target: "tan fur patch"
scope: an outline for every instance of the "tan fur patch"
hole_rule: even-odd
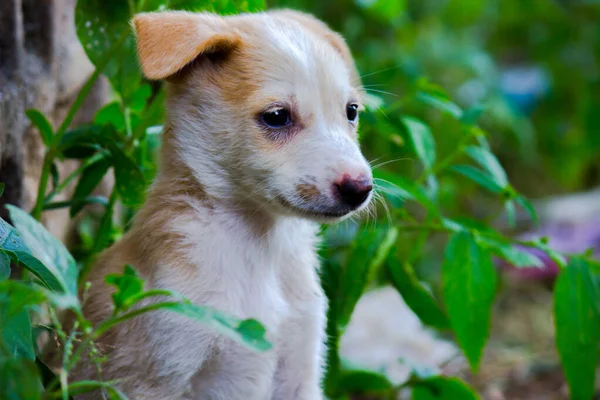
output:
[[[139,59],[145,76],[150,79],[164,79],[176,73],[200,55],[217,51],[232,49],[239,45],[241,39],[228,29],[224,19],[212,14],[204,14],[181,12],[164,12],[160,13],[143,13],[135,16],[133,23],[137,38]]]
[[[296,192],[300,198],[306,201],[314,200],[316,198],[320,196],[320,192],[316,185],[312,184],[303,183],[296,186]]]

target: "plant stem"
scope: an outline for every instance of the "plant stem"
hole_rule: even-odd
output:
[[[92,165],[101,160],[108,155],[108,152],[102,151],[85,160],[80,166],[70,174],[57,186],[53,192],[48,195],[45,199],[46,203],[51,201],[54,196],[59,193],[67,187],[72,180],[82,173],[84,169]]]
[[[48,149],[45,155],[43,163],[42,172],[40,178],[37,195],[36,202],[32,211],[31,210],[31,214],[34,219],[39,220],[42,212],[45,201],[45,193],[47,188],[48,180],[53,161],[54,161],[54,153],[53,149]]]
[[[36,220],[40,219],[45,201],[46,191],[51,168],[57,154],[57,150],[62,140],[76,113],[79,109],[95,83],[116,52],[118,51],[130,33],[127,28],[110,49],[98,63],[94,71],[80,91],[60,126],[54,135],[51,147],[46,150],[35,205],[31,213]]]

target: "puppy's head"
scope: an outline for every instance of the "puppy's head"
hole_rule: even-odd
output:
[[[277,11],[268,13],[223,17],[212,14],[175,12],[140,14],[134,18],[141,67],[149,79],[167,79],[169,88],[167,140],[173,144],[176,153],[164,156],[181,158],[210,195],[241,207],[253,207],[279,214],[300,216],[324,222],[339,220],[366,206],[371,199],[372,177],[369,166],[360,151],[357,141],[358,113],[362,109],[359,78],[349,51],[343,39],[321,22],[307,15],[291,11]]]

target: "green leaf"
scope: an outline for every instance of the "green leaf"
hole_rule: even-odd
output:
[[[15,315],[24,310],[29,310],[42,303],[47,299],[46,293],[43,288],[34,285],[30,285],[20,281],[12,280],[6,280],[1,282],[0,283],[0,303],[2,306],[2,315],[3,317]]]
[[[554,306],[556,333],[556,343],[570,391],[572,400],[591,400],[595,392],[595,373],[599,360],[600,316],[597,309],[600,302],[600,281],[597,276],[593,276],[588,263],[584,258],[574,258],[560,274],[555,285],[554,294]]]
[[[136,10],[129,10],[128,1],[118,0],[86,0],[77,2],[75,13],[76,30],[79,39],[90,61],[96,66],[110,53],[114,51],[113,46],[119,47],[109,63],[102,72],[109,80],[113,88],[121,97],[126,104],[134,92],[139,86],[143,78],[137,63],[135,40],[129,23]]]
[[[145,199],[146,184],[145,177],[140,169],[133,160],[117,147],[112,147],[111,152],[113,160],[115,179],[115,186],[120,196],[122,203],[127,206],[135,207],[141,205]]]
[[[373,371],[361,370],[346,370],[341,373],[340,377],[339,386],[344,388],[344,392],[356,394],[370,394],[385,393],[393,389],[393,385],[386,376]]]
[[[407,263],[403,263],[391,254],[387,261],[387,272],[390,280],[393,285],[400,294],[408,306],[418,317],[425,324],[441,330],[450,329],[450,323],[447,317],[432,294],[424,288],[417,278],[411,265]]]
[[[94,123],[100,125],[109,124],[113,126],[117,131],[121,132],[125,130],[125,118],[123,114],[121,109],[120,102],[114,101],[105,105],[97,111],[94,117]]]
[[[422,122],[412,117],[403,117],[402,121],[405,127],[411,143],[415,152],[423,164],[426,170],[429,170],[434,164],[436,157],[436,153],[435,142],[430,130],[429,127]]]
[[[41,400],[42,387],[39,376],[39,373],[34,362],[30,360],[21,360],[12,358],[0,357],[0,398],[4,400]]]
[[[443,294],[447,312],[451,325],[459,343],[473,371],[477,371],[482,356],[482,352],[490,332],[491,310],[495,295],[496,283],[496,272],[489,251],[477,243],[472,235],[466,232],[458,232],[453,234],[445,250],[441,274]]]
[[[46,147],[51,147],[54,134],[53,127],[44,114],[38,110],[33,108],[25,111],[26,114],[31,123],[36,126],[38,130],[43,142]]]
[[[5,183],[4,182],[0,182],[0,195],[1,197],[4,192],[5,187]]]
[[[63,290],[63,286],[51,270],[50,270],[32,255],[28,247],[15,229],[0,217],[0,249],[5,253],[11,257],[12,262],[22,265],[36,276],[49,288],[60,291]]]
[[[28,311],[32,309],[46,300],[46,295],[40,288],[25,284],[18,281],[6,280],[0,283],[0,339],[2,344],[0,347],[0,354],[3,349],[7,350],[10,357],[17,358],[21,358],[33,360],[35,357],[30,319]]]
[[[413,400],[479,400],[480,398],[473,389],[458,378],[450,378],[438,376],[420,380],[413,384]]]
[[[502,188],[508,187],[509,182],[506,173],[494,154],[493,154],[488,150],[481,147],[473,146],[468,146],[464,151],[485,170],[490,174],[496,184]]]
[[[10,266],[11,262],[9,255],[4,252],[5,251],[0,251],[0,281],[10,278],[11,268]]]
[[[481,236],[479,242],[487,247],[496,255],[504,259],[514,266],[519,268],[524,267],[542,267],[544,264],[538,257],[522,248],[517,247],[505,239],[498,237]]]
[[[3,310],[0,310],[0,320],[2,323],[0,330],[0,339],[12,358],[33,360],[35,357],[35,352],[33,344],[30,318],[28,312],[24,310],[9,317],[2,316]],[[0,304],[0,309],[3,308]]]
[[[89,196],[102,180],[105,175],[112,164],[112,160],[108,157],[105,157],[100,160],[86,167],[83,171],[74,191],[73,198],[74,202],[70,209],[70,216],[73,217],[85,206],[85,203],[76,200],[82,200]]]
[[[376,190],[379,190],[391,200],[392,204],[399,199],[401,203],[407,200],[413,200],[423,206],[431,215],[439,215],[439,210],[438,208],[425,193],[424,189],[420,186],[413,182],[405,179],[397,175],[380,170],[376,170],[373,172],[376,185]],[[395,205],[399,208],[402,204]]]
[[[60,285],[62,291],[72,294],[77,294],[77,282],[78,270],[74,259],[62,243],[48,232],[43,226],[27,213],[20,209],[11,205],[7,205],[11,219],[23,240],[29,248],[34,249],[35,254]]]
[[[61,140],[58,149],[65,157],[72,158],[86,158],[102,148],[107,149],[118,146],[123,140],[117,133],[112,125],[84,125],[67,131]]]
[[[485,107],[482,105],[476,105],[474,106],[464,111],[464,112],[460,118],[461,123],[468,125],[475,125],[485,110]]]
[[[395,242],[399,231],[395,228],[372,230],[362,229],[358,234],[354,242],[354,246],[347,256],[340,279],[340,285],[336,294],[338,307],[337,314],[337,324],[342,329],[346,327],[349,321],[356,304],[368,285],[372,280],[377,270],[381,266]]]
[[[129,308],[136,302],[139,296],[143,291],[144,281],[138,277],[136,272],[131,265],[126,265],[123,274],[111,274],[105,277],[106,282],[116,287],[117,291],[112,295],[115,311],[127,310]]]
[[[493,178],[482,171],[476,168],[469,165],[457,165],[450,167],[450,169],[463,175],[487,189],[493,193],[503,193],[503,187],[499,186]]]
[[[59,202],[53,202],[45,204],[43,210],[50,210],[63,208],[70,207],[77,207],[81,208],[87,205],[97,204],[106,207],[108,206],[109,202],[107,198],[103,196],[88,196],[88,197]]]
[[[406,8],[406,0],[396,0],[392,1],[386,0],[373,0],[371,1],[366,1],[358,2],[357,4],[365,8],[368,13],[388,24],[392,23],[402,16],[404,11]]]
[[[133,94],[128,105],[131,110],[138,112],[144,110],[147,104],[148,100],[152,94],[152,90],[149,84],[141,84],[136,90]]]
[[[463,116],[463,112],[460,107],[453,102],[449,100],[449,99],[423,92],[419,92],[416,97],[416,98],[424,103],[429,105],[443,112],[447,113],[459,121]]]
[[[203,324],[210,327],[216,331],[256,351],[268,351],[272,346],[265,337],[266,331],[264,327],[257,321],[252,319],[244,320],[240,320],[215,309],[194,304],[189,301],[185,300],[159,302],[148,305],[111,319],[97,329],[98,334],[105,332],[113,326],[143,313],[158,310],[168,310],[183,315]]]

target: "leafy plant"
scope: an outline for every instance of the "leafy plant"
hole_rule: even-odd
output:
[[[530,248],[548,254],[562,268],[554,291],[555,304],[556,342],[573,399],[592,399],[600,336],[600,267],[589,255],[561,255],[543,241],[516,241],[494,228],[490,222],[500,215],[514,226],[519,208],[536,221],[535,209],[511,182],[488,142],[492,137],[477,122],[488,113],[498,115],[498,107],[477,103],[462,107],[444,89],[418,74],[399,86],[407,88],[401,99],[390,100],[370,94],[370,109],[361,118],[362,141],[367,155],[401,157],[373,166],[380,199],[377,223],[354,223],[326,228],[324,235],[322,282],[329,301],[327,328],[328,348],[324,391],[330,399],[342,399],[361,392],[380,399],[393,398],[401,389],[410,388],[414,400],[479,398],[475,391],[457,378],[415,373],[405,382],[397,386],[381,373],[346,367],[339,353],[339,341],[363,292],[384,281],[392,284],[424,324],[454,336],[474,372],[478,369],[489,334],[492,308],[499,279],[493,260],[499,257],[518,267],[543,265]],[[124,267],[123,274],[106,276],[106,281],[115,287],[112,315],[94,328],[82,315],[78,293],[86,293],[86,273],[93,264],[94,256],[120,237],[128,220],[143,201],[143,192],[156,171],[155,151],[160,145],[164,93],[162,85],[145,82],[137,66],[134,39],[128,23],[135,12],[169,9],[208,10],[224,13],[262,10],[263,1],[205,0],[79,0],[76,9],[77,34],[95,69],[57,130],[40,111],[31,109],[26,114],[39,132],[46,149],[36,203],[31,213],[9,206],[12,225],[0,220],[0,399],[65,399],[78,394],[100,389],[111,399],[125,398],[110,382],[89,381],[69,382],[68,374],[88,354],[101,367],[102,360],[95,349],[94,341],[113,326],[142,313],[162,309],[188,316],[260,352],[268,349],[264,328],[255,320],[240,321],[216,310],[198,306],[167,290],[146,290],[133,265]],[[72,218],[88,205],[95,205],[80,223],[81,244],[71,253],[37,221],[45,210],[68,207]],[[379,29],[377,34],[405,32],[401,21],[406,4],[396,1],[351,2],[339,1]],[[101,73],[109,79],[116,98],[100,109],[91,124],[70,129],[75,114]],[[38,338],[47,330],[56,336],[64,353],[57,377],[39,360]],[[369,69],[385,65],[395,53],[382,51],[370,58],[370,49],[357,46],[355,51],[361,69],[369,59],[377,60]],[[486,215],[459,207],[457,199],[475,195],[493,213]],[[81,159],[81,166],[67,177],[57,177],[55,164],[64,159]],[[116,180],[109,198],[93,195],[96,187],[111,169]],[[440,280],[424,285],[418,267],[425,263],[439,266]],[[322,2],[297,1],[298,5],[311,6],[334,22],[341,17]],[[75,315],[75,328],[67,332],[56,316],[65,309]],[[442,257],[432,257],[426,246],[443,238],[445,246]],[[475,20],[482,7],[467,7],[456,23]],[[54,197],[76,180],[72,199],[55,203]],[[25,270],[20,280],[10,278],[12,264]],[[118,204],[125,208],[124,219],[114,214]],[[51,326],[40,325],[44,316],[51,320]],[[358,33],[366,28],[351,24]],[[405,158],[419,161],[399,164]],[[155,297],[150,305],[140,301]],[[348,38],[359,42],[350,30]],[[383,41],[374,44],[372,48],[381,48]]]

